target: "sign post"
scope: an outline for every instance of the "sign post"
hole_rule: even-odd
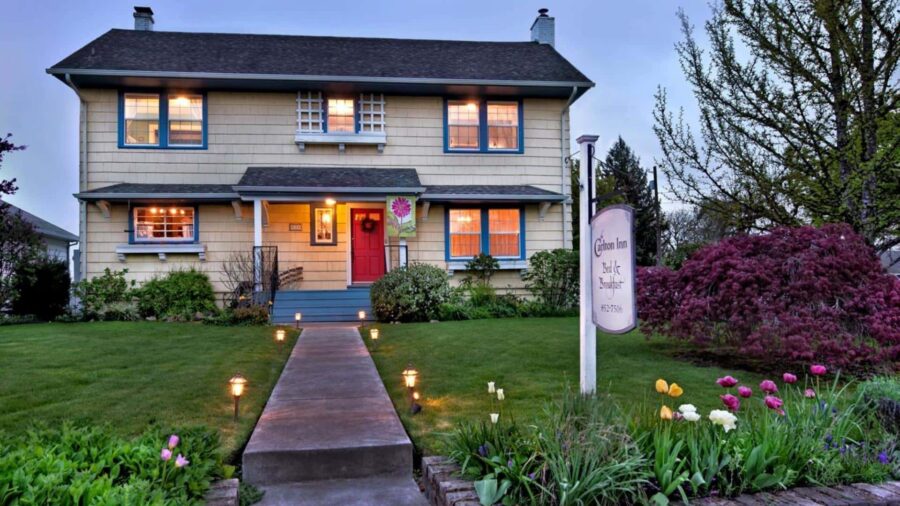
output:
[[[579,322],[580,338],[580,389],[582,394],[593,394],[596,389],[596,329],[592,316],[592,278],[591,274],[592,258],[590,218],[593,214],[593,203],[592,205],[594,179],[593,174],[593,154],[598,135],[582,135],[577,140],[580,151],[579,192],[579,222],[580,282],[579,286],[580,314]]]

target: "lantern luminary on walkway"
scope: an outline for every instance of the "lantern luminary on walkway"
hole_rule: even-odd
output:
[[[299,329],[302,316],[301,312],[296,312],[294,316],[295,324],[297,329]]]
[[[415,414],[422,410],[421,406],[415,402],[419,397],[419,393],[415,391],[415,389],[418,373],[411,363],[408,363],[407,367],[402,373],[405,385],[407,389],[410,406],[410,413]]]
[[[238,421],[239,405],[239,400],[244,391],[245,385],[247,384],[247,380],[239,373],[233,376],[229,381],[232,396],[234,400],[234,420]]]
[[[283,329],[277,329],[275,332],[275,340],[277,344],[278,344],[280,349],[283,348],[286,336],[286,331]]]
[[[360,329],[364,328],[365,325],[366,313],[363,309],[358,312],[358,317],[360,321]]]
[[[372,341],[373,345],[373,349],[378,347],[377,346],[377,345],[379,337],[379,329],[377,328],[374,328],[370,329],[370,337]]]

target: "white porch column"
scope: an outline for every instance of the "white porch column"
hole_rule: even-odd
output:
[[[407,252],[407,242],[406,238],[399,238],[399,266],[402,267],[407,266],[408,257]]]
[[[596,389],[596,328],[592,320],[591,263],[591,255],[592,241],[590,229],[590,220],[594,206],[589,200],[589,185],[595,185],[594,180],[589,173],[593,163],[592,156],[598,136],[594,135],[582,135],[577,140],[580,152],[579,192],[579,217],[580,283],[579,288],[580,310],[580,385],[582,394],[592,394]]]
[[[262,263],[261,250],[256,249],[262,245],[262,222],[263,204],[261,200],[257,199],[254,202],[254,247],[253,251],[254,263],[254,291],[258,292],[262,290],[262,282],[261,275]]]

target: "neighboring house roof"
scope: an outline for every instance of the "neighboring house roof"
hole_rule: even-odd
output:
[[[890,274],[900,274],[900,249],[896,250],[892,249],[881,254],[881,263]]]
[[[88,201],[141,199],[150,197],[157,198],[189,199],[196,200],[220,200],[238,197],[237,193],[233,190],[232,185],[208,184],[147,184],[121,183],[74,194],[77,198]]]
[[[234,189],[242,194],[248,192],[273,192],[277,193],[316,192],[377,193],[393,192],[400,193],[419,193],[424,190],[415,169],[390,169],[334,167],[249,167]]]
[[[238,84],[226,80],[259,80],[259,87],[283,86],[297,88],[297,81],[312,81],[311,86],[336,82],[483,85],[520,86],[531,87],[539,95],[568,96],[576,86],[578,96],[595,84],[549,45],[532,42],[492,42],[245,34],[174,32],[112,29],[47,70],[62,80],[69,74],[84,86],[125,84],[114,79],[159,77],[218,81],[219,86],[230,87]]]
[[[17,214],[25,221],[30,223],[38,234],[45,237],[71,242],[75,242],[79,241],[79,237],[72,233],[39,217],[32,214],[11,204],[6,203],[11,211]]]
[[[497,201],[501,200],[516,201],[562,201],[566,199],[564,195],[528,185],[446,185],[442,186],[428,186],[422,197],[423,200],[441,201],[462,200],[485,201]]]

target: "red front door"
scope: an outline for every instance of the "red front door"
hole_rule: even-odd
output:
[[[351,209],[352,236],[351,249],[352,279],[353,283],[361,283],[374,282],[385,274],[384,230],[383,209]]]

